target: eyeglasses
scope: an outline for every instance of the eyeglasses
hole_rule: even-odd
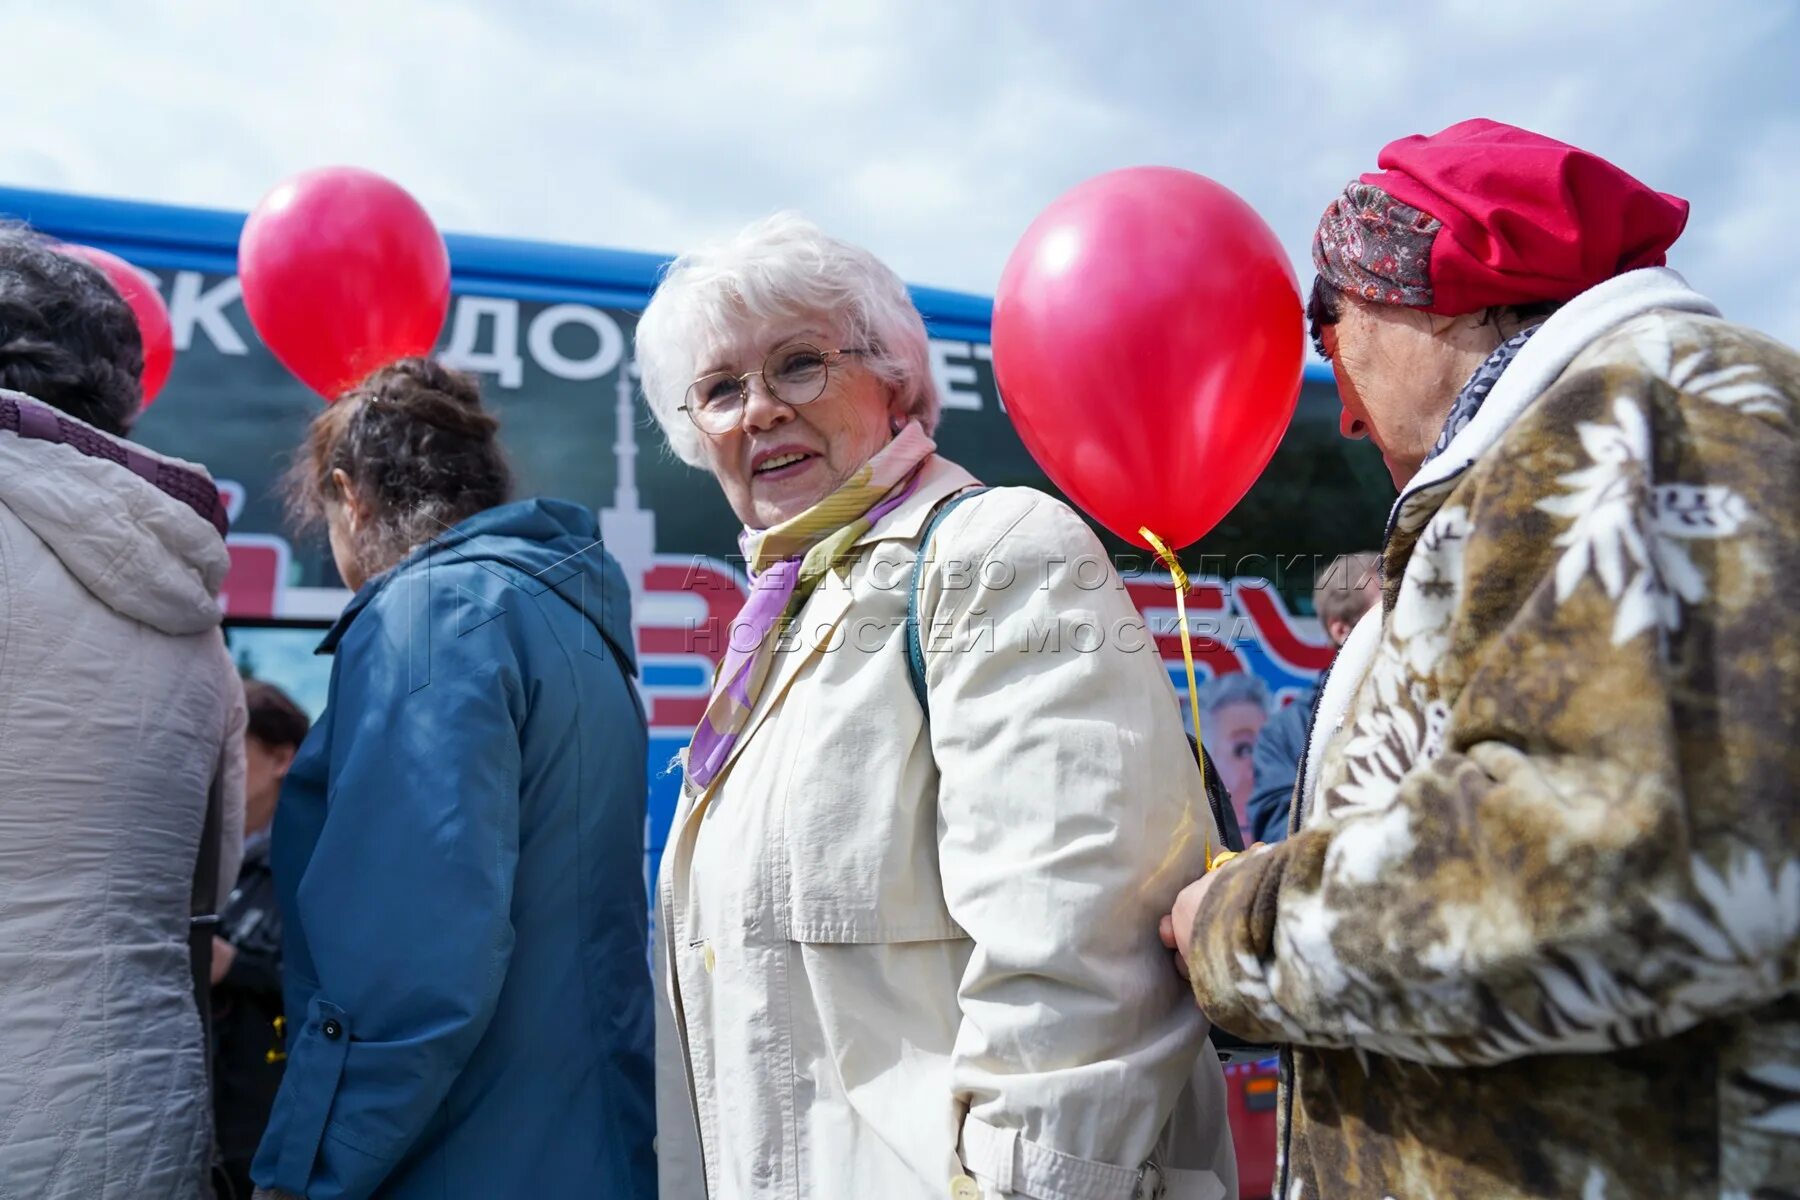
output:
[[[731,432],[740,425],[749,396],[750,377],[760,376],[769,395],[792,408],[816,401],[826,390],[832,365],[843,356],[868,354],[869,348],[825,350],[804,342],[785,344],[770,352],[761,369],[740,374],[714,372],[696,379],[687,389],[686,402],[681,408],[702,432],[716,436]]]

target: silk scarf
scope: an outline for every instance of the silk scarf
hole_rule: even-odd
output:
[[[686,781],[697,791],[707,787],[729,759],[768,676],[776,651],[778,628],[804,605],[826,573],[851,557],[857,540],[910,495],[917,486],[920,467],[936,446],[920,425],[910,422],[836,490],[800,514],[765,530],[744,530],[739,539],[750,574],[750,596],[731,624],[730,637],[704,716],[696,728],[686,759]]]

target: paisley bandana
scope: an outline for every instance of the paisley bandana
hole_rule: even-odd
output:
[[[1434,243],[1442,224],[1431,216],[1392,197],[1377,186],[1354,181],[1327,208],[1315,232],[1313,260],[1320,277],[1337,289],[1371,303],[1428,308],[1434,299],[1429,267]]]
[[[857,540],[912,493],[917,483],[919,467],[935,451],[935,444],[919,424],[910,423],[835,491],[801,514],[763,531],[745,530],[740,539],[750,572],[751,595],[733,621],[727,651],[715,679],[714,690],[687,752],[686,779],[693,790],[704,790],[729,759],[763,685],[775,655],[776,631],[783,619],[798,613],[826,573],[850,557]]]

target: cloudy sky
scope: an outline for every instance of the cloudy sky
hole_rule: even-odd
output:
[[[879,0],[766,3],[388,0],[228,3],[0,0],[9,55],[0,183],[245,209],[282,176],[316,164],[350,161],[389,174],[415,192],[445,228],[668,252],[780,207],[800,208],[833,230],[870,245],[913,281],[990,293],[1008,252],[1033,215],[1067,186],[1114,166],[1163,162],[1207,173],[1246,196],[1301,259],[1324,202],[1388,140],[1479,114],[1523,124],[1603,153],[1657,186],[1693,200],[1693,223],[1671,260],[1736,317],[1800,343],[1800,5],[1794,0],[1570,0],[1560,3],[1269,3]]]

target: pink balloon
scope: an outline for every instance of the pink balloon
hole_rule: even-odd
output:
[[[58,250],[66,255],[83,260],[103,272],[132,310],[138,326],[144,353],[144,365],[141,377],[142,407],[147,408],[163,387],[172,369],[174,353],[171,321],[166,305],[149,280],[137,268],[118,256],[95,247],[72,243],[59,243]]]
[[[1292,417],[1301,385],[1305,348],[1299,288],[1290,262],[1274,233],[1242,199],[1209,178],[1172,167],[1139,167],[1111,172],[1082,183],[1052,203],[1030,226],[1006,265],[996,294],[992,327],[994,368],[1006,409],[1027,448],[1056,485],[1102,525],[1133,544],[1150,548],[1138,529],[1147,527],[1176,549],[1197,541],[1231,510],[1264,470]]]
[[[409,193],[384,177],[359,168],[331,167],[304,172],[275,187],[247,218],[239,243],[239,272],[247,313],[261,338],[288,369],[330,402],[375,371],[402,358],[431,352],[450,306],[450,265],[444,241],[427,213]]]

